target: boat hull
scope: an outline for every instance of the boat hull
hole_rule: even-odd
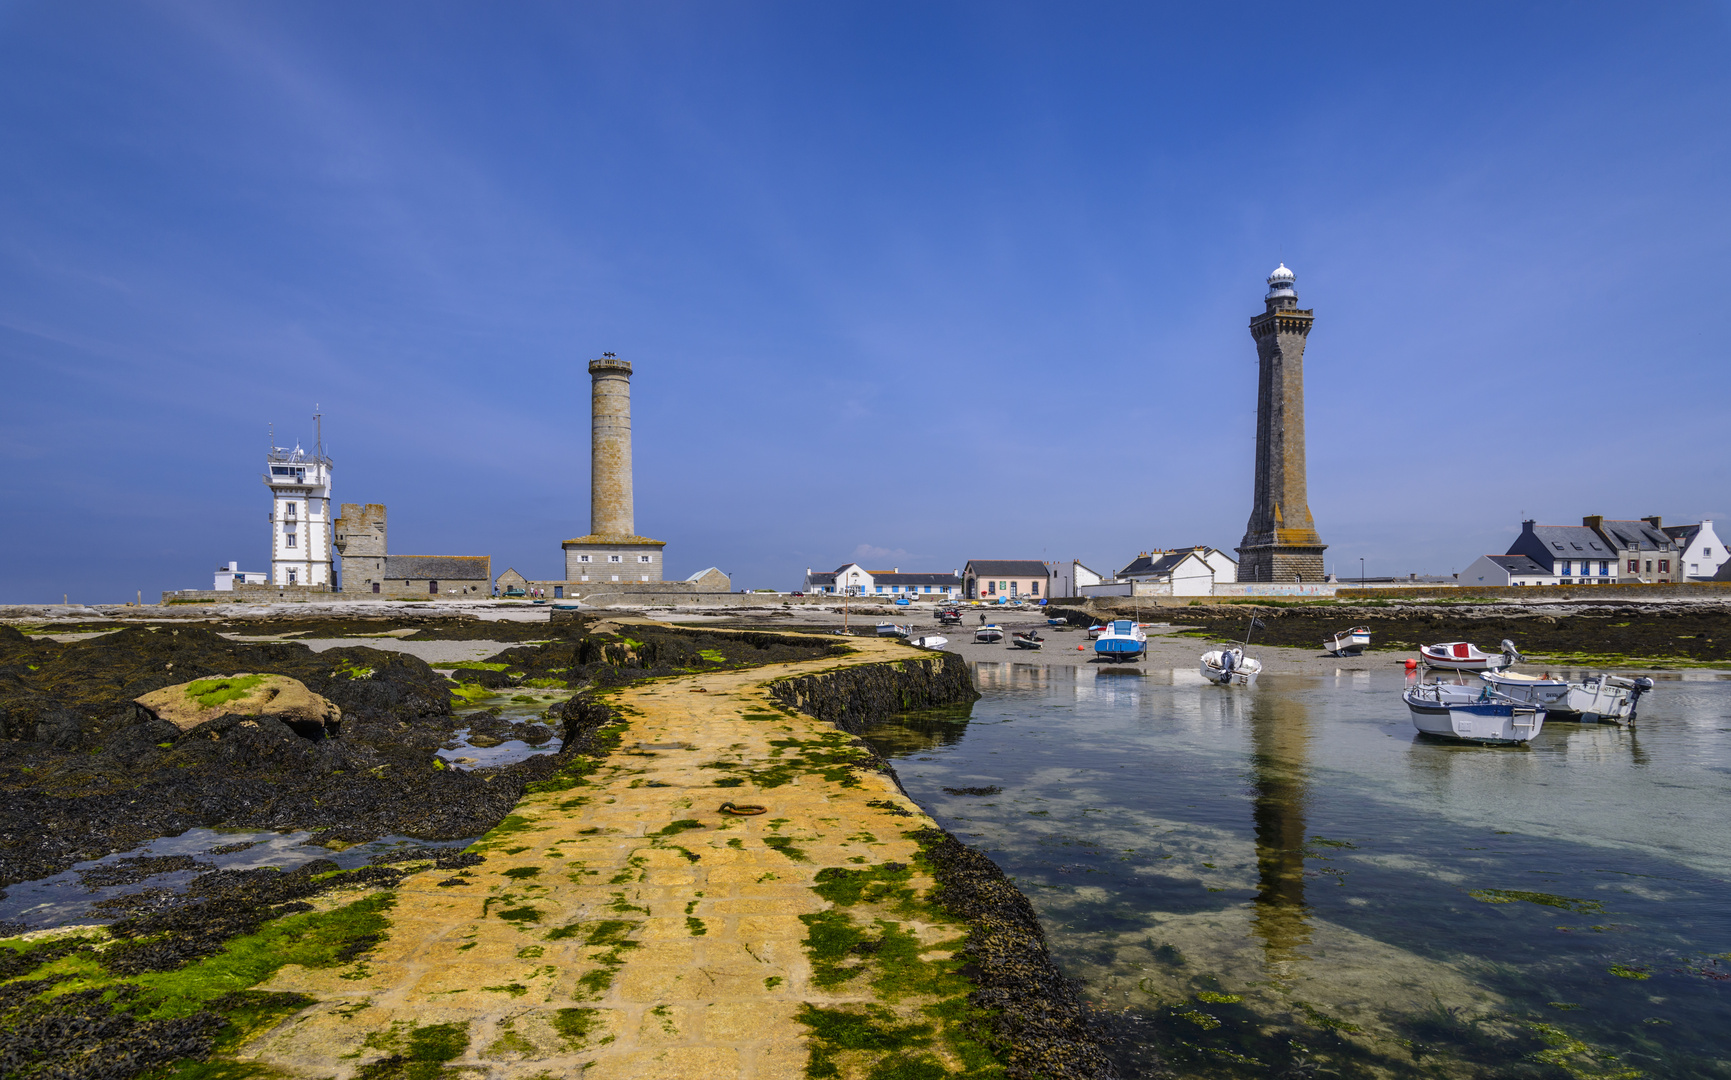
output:
[[[1323,643],[1323,649],[1330,655],[1338,657],[1361,655],[1370,645],[1370,633],[1368,628],[1355,628],[1349,631],[1338,634]]]
[[[983,627],[975,632],[974,639],[976,643],[997,643],[1002,641],[1003,637],[1002,631],[995,627]]]
[[[1422,734],[1459,741],[1497,745],[1523,744],[1540,734],[1546,717],[1546,710],[1528,704],[1503,701],[1452,701],[1436,696],[1417,696],[1409,690],[1404,697],[1416,729]]]
[[[1204,654],[1199,661],[1199,672],[1205,680],[1222,686],[1252,686],[1263,668],[1259,660],[1237,654],[1231,667],[1226,666],[1224,658],[1230,650],[1215,650]]]
[[[1146,654],[1146,642],[1127,638],[1103,637],[1096,640],[1094,647],[1097,657],[1116,662],[1137,659]]]

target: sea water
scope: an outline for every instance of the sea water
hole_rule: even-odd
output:
[[[872,728],[866,738],[891,761],[908,792],[962,840],[985,849],[1035,904],[1057,961],[1107,1014],[1113,1053],[1126,1075],[1173,1071],[1235,1077],[1356,1076],[1729,1077],[1731,1068],[1731,673],[1659,673],[1634,726],[1551,724],[1526,748],[1445,743],[1416,734],[1401,698],[1402,674],[1358,672],[1329,677],[1263,676],[1253,689],[1208,686],[1194,671],[977,663],[974,673],[984,697],[969,710],[910,715]]]

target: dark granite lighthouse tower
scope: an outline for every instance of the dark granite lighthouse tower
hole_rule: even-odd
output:
[[[1293,272],[1282,264],[1269,276],[1266,312],[1251,319],[1250,328],[1257,345],[1260,365],[1254,503],[1247,530],[1237,550],[1241,556],[1237,580],[1251,582],[1319,582],[1324,581],[1323,544],[1315,528],[1307,498],[1303,371],[1304,346],[1314,319],[1313,310],[1297,309]]]

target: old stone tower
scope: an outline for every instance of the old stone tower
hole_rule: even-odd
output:
[[[1252,582],[1320,582],[1324,580],[1323,545],[1308,507],[1304,415],[1303,352],[1314,318],[1312,309],[1298,309],[1293,272],[1282,264],[1269,276],[1265,312],[1251,319],[1250,330],[1256,342],[1260,362],[1254,501],[1246,533],[1237,549],[1241,555],[1237,580]]]
[[[643,583],[663,581],[664,542],[635,535],[630,392],[632,365],[609,352],[588,364],[592,385],[591,522],[590,534],[563,542],[566,581],[583,583]]]

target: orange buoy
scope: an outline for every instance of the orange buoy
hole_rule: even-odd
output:
[[[1417,660],[1409,657],[1405,662],[1405,668],[1409,671],[1415,670],[1417,666]]]
[[[1080,644],[1076,647],[1078,651],[1084,651],[1084,646]]]

